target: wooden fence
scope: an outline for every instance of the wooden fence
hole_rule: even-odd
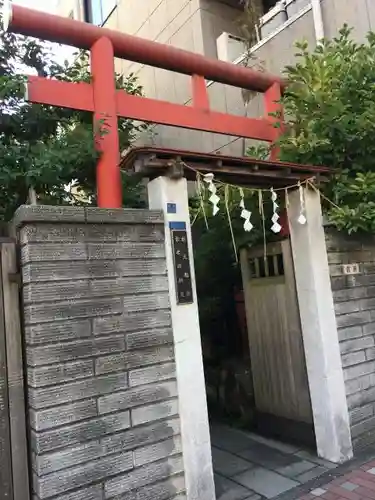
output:
[[[16,244],[10,239],[0,237],[0,500],[29,500],[29,486],[25,416],[22,350],[22,340],[20,322],[19,293],[19,277],[17,273]]]

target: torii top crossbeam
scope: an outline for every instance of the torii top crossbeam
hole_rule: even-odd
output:
[[[4,7],[4,28],[17,33],[90,50],[92,83],[71,83],[38,77],[28,77],[28,99],[32,102],[94,112],[94,121],[104,121],[106,133],[98,135],[97,142],[101,153],[97,168],[98,206],[108,208],[118,208],[122,206],[119,142],[117,116],[143,121],[259,140],[274,142],[281,131],[274,127],[275,118],[268,114],[282,111],[279,101],[285,83],[280,77],[209,58],[173,47],[71,19],[48,14],[19,6],[6,1]],[[115,88],[114,56],[191,76],[192,94],[192,104],[188,106],[128,94]],[[264,93],[266,117],[255,119],[211,111],[205,79]]]

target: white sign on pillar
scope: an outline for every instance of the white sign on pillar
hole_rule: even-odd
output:
[[[175,352],[184,464],[187,495],[187,500],[215,500],[215,490],[213,477],[211,448],[200,332],[194,266],[192,241],[189,215],[187,181],[183,178],[177,180],[159,176],[148,184],[149,209],[163,209],[165,220],[165,243]]]

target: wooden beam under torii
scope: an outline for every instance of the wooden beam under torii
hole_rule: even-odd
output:
[[[102,121],[101,131],[95,140],[100,153],[97,168],[98,206],[108,208],[118,208],[122,206],[122,196],[118,126],[118,116],[140,121],[260,140],[272,143],[280,136],[280,128],[275,128],[275,118],[268,116],[269,112],[278,112],[282,118],[282,108],[279,102],[285,83],[280,77],[209,58],[183,50],[71,19],[39,12],[6,2],[4,13],[5,28],[13,32],[89,50],[91,54],[92,83],[71,83],[33,76],[28,78],[28,101],[93,112],[95,122]],[[115,88],[114,56],[191,76],[192,104],[188,106],[132,95]],[[249,118],[217,112],[210,109],[206,80],[210,80],[263,93],[265,102],[266,116],[261,118]],[[277,148],[273,152],[273,160],[277,155]]]
[[[166,148],[146,147],[136,147],[129,150],[121,161],[121,168],[130,172],[151,179],[160,176],[177,177],[182,176],[191,181],[195,181],[198,173],[202,175],[211,173],[219,180],[228,184],[263,190],[273,187],[279,189],[286,188],[313,179],[317,184],[327,182],[333,170],[328,167],[305,165],[287,162],[260,160],[248,157],[236,157],[213,153],[204,153]]]

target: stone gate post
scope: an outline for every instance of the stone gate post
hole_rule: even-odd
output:
[[[215,500],[215,495],[206,396],[196,290],[192,242],[189,216],[187,182],[184,178],[175,180],[164,177],[159,177],[148,184],[149,206],[151,210],[163,210],[165,223],[165,241],[170,301],[174,342],[181,423],[182,443],[185,476],[188,500]],[[172,243],[173,231],[182,233],[186,231],[190,268],[192,296],[190,300],[184,296],[190,286],[188,282],[186,289],[176,289],[176,285],[179,279],[177,268],[176,253],[180,250]]]
[[[298,189],[289,195],[288,214],[290,229],[292,251],[294,263],[297,294],[298,298],[304,347],[314,423],[318,456],[340,464],[353,456],[346,395],[334,306],[330,280],[328,261],[319,194],[312,190],[304,189],[305,210],[306,224],[302,225],[297,221],[301,210],[300,195]]]

